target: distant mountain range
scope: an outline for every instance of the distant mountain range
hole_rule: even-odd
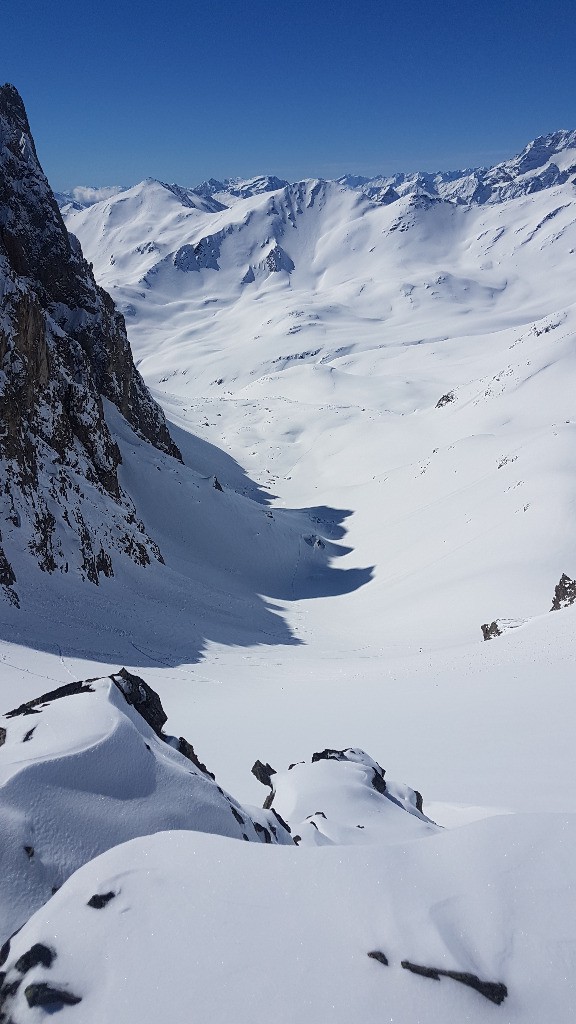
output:
[[[472,168],[449,171],[399,173],[369,177],[347,174],[336,179],[339,184],[362,193],[375,203],[390,203],[407,194],[417,193],[442,198],[463,204],[472,203],[481,205],[515,198],[571,181],[576,182],[576,130],[560,130],[533,140],[517,156],[488,168]],[[212,178],[188,189],[177,186],[182,195],[193,193],[223,206],[229,206],[239,199],[246,199],[267,192],[274,192],[287,187],[290,183],[273,175],[262,175],[247,179],[226,179],[222,181]],[[71,209],[80,210],[126,190],[120,186],[100,187],[78,186],[66,193],[56,193],[57,201],[67,212]]]

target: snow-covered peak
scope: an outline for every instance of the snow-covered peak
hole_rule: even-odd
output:
[[[231,181],[227,183],[227,191],[233,196],[240,198],[246,198],[266,192],[271,192],[276,191],[287,186],[290,182],[273,175],[260,175],[247,179],[241,179],[237,181]]]
[[[496,166],[493,170],[500,170],[503,174],[508,173],[513,177],[544,169],[553,162],[561,171],[574,165],[576,161],[576,130],[560,130],[544,136],[538,137],[527,145],[518,156]],[[576,175],[576,166],[573,171]]]
[[[193,191],[206,198],[213,198],[226,206],[234,203],[241,199],[246,199],[267,192],[273,192],[285,187],[290,183],[273,175],[259,175],[248,179],[233,178],[222,181],[212,178],[194,187]]]

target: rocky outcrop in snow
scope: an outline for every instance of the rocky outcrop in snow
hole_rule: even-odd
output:
[[[559,610],[576,603],[576,580],[572,579],[564,572],[555,588],[554,598],[552,604],[551,610]]]
[[[18,604],[18,577],[23,556],[43,570],[77,573],[96,584],[101,576],[113,576],[115,555],[119,551],[141,565],[162,557],[159,550],[147,533],[130,498],[121,490],[117,472],[122,457],[106,423],[104,400],[113,402],[137,434],[163,452],[181,458],[170,436],[162,412],[152,399],[134,365],[123,319],[108,294],[97,286],[77,240],[67,232],[53,194],[39,164],[22,100],[11,84],[0,87],[0,395],[2,406],[0,437],[0,589],[13,603]]]
[[[281,819],[288,822],[296,841],[305,845],[369,844],[398,835],[416,837],[437,831],[437,826],[424,814],[421,794],[407,786],[385,780],[385,770],[363,750],[352,748],[342,750],[328,749],[313,754],[310,763],[302,762],[291,765],[286,772],[277,773],[267,764],[257,761],[252,770],[257,779],[272,789],[263,806],[280,814]]]
[[[131,838],[169,829],[191,829],[253,842],[293,844],[290,834],[275,813],[245,808],[221,789],[186,739],[167,736],[163,730],[166,719],[159,696],[143,680],[124,669],[110,677],[70,683],[19,706],[1,719],[4,742],[0,748],[0,899],[2,940],[21,925],[78,867],[105,850]]]

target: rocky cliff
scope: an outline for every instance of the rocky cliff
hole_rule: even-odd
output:
[[[20,603],[18,577],[30,562],[47,572],[72,572],[96,584],[102,575],[112,576],[118,552],[143,565],[163,558],[157,546],[148,535],[129,496],[122,489],[117,475],[122,456],[105,420],[105,399],[116,406],[138,436],[179,460],[180,453],[170,437],[162,411],[152,399],[134,365],[123,319],[108,294],[97,286],[77,240],[67,232],[53,194],[39,164],[24,105],[14,86],[6,85],[0,89],[0,590],[16,605]]]

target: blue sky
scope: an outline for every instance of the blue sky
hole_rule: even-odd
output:
[[[515,153],[530,139],[556,129],[576,127],[576,16],[573,0],[499,0],[357,1],[331,0],[188,0],[141,0],[0,0],[1,50],[0,79],[16,84],[26,103],[41,162],[55,189],[64,189],[76,184],[129,184],[148,176],[192,186],[204,178],[273,173],[292,180],[309,176],[335,177],[348,171],[367,175],[398,170],[444,169],[493,163]]]

